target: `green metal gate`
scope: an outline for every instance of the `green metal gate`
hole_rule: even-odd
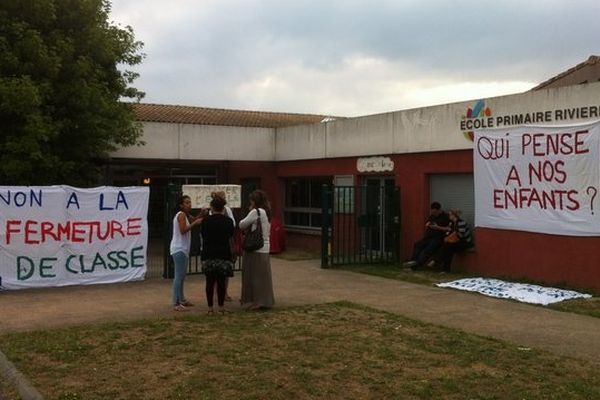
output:
[[[181,185],[169,184],[165,193],[166,199],[165,203],[164,224],[164,239],[163,243],[164,247],[163,272],[163,278],[173,279],[174,274],[174,266],[172,257],[170,255],[170,243],[173,232],[173,220],[178,199],[182,194]],[[191,246],[187,274],[201,274],[201,259],[200,255],[202,243],[201,242],[200,227],[197,226],[191,229]],[[241,271],[242,257],[240,252],[234,266],[234,271]],[[195,214],[201,210],[193,209],[191,213]],[[236,234],[238,229],[236,225]]]
[[[321,266],[325,268],[336,265],[351,264],[380,263],[395,263],[400,261],[399,247],[400,241],[400,188],[393,186],[393,179],[374,178],[366,180],[366,185],[356,186],[334,186],[324,185],[323,189]]]

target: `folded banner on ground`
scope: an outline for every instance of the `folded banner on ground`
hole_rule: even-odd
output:
[[[511,299],[526,303],[546,305],[559,302],[566,300],[580,298],[591,298],[592,296],[588,294],[584,294],[574,291],[536,285],[508,282],[496,279],[486,278],[467,278],[449,282],[437,284],[436,286],[446,288],[477,292],[488,296],[500,298]]]

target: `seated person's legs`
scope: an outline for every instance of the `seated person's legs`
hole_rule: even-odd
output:
[[[433,256],[440,248],[443,242],[442,238],[433,237],[428,239],[426,245],[419,254],[415,261],[417,262],[417,266],[421,266],[425,264],[429,258]]]
[[[406,266],[408,266],[412,268],[417,265],[417,261],[416,261],[421,253],[422,253],[423,249],[427,246],[428,240],[427,238],[422,238],[422,239],[414,243],[413,248],[412,256],[411,256],[410,260],[409,260],[403,264]]]

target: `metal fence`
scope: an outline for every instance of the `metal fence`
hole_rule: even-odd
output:
[[[323,189],[322,228],[322,267],[346,264],[377,263],[399,262],[400,258],[399,250],[400,234],[400,191],[398,187],[388,186],[331,186],[325,185]]]

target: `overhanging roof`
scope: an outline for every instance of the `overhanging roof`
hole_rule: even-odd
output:
[[[324,115],[284,113],[238,110],[197,107],[189,106],[156,104],[138,103],[132,103],[137,121],[150,122],[175,123],[206,125],[247,127],[276,128],[297,125],[318,123],[329,117]]]

